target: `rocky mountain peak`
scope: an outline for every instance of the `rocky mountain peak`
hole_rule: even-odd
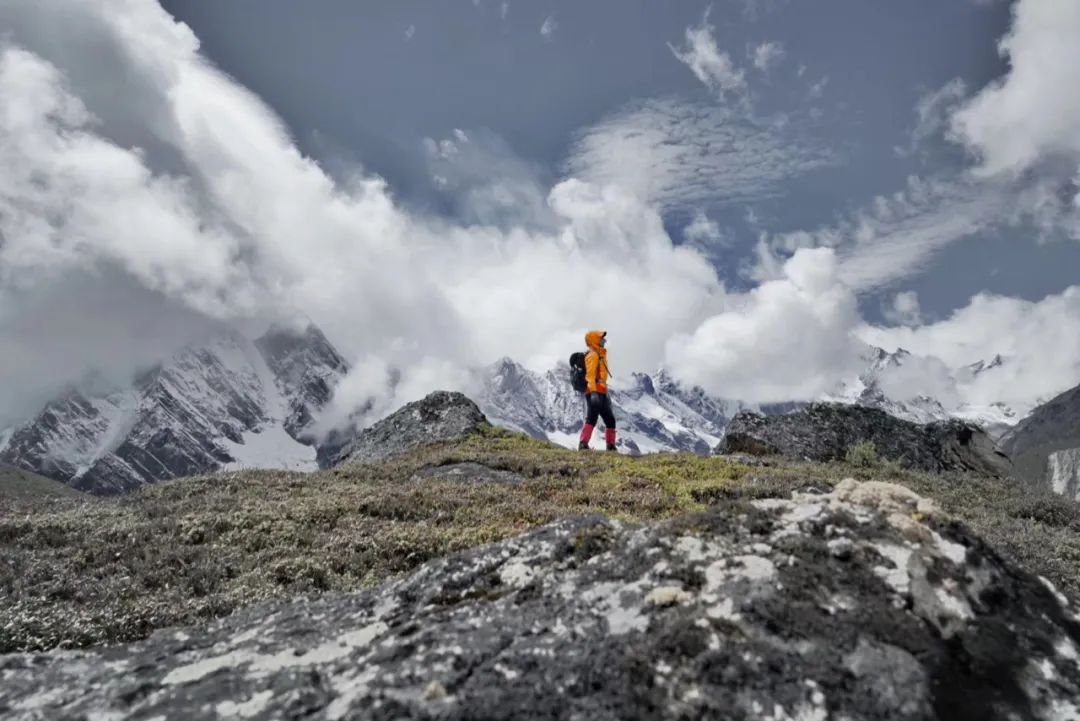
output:
[[[459,392],[437,391],[418,401],[410,403],[368,428],[361,430],[352,438],[338,438],[336,443],[329,443],[320,447],[318,458],[320,466],[325,468],[347,463],[367,463],[383,460],[428,445],[459,441],[478,431],[489,422],[474,402]]]
[[[315,452],[305,434],[315,413],[327,403],[338,380],[348,371],[345,362],[317,327],[298,331],[276,328],[254,342],[229,329],[184,348],[155,366],[138,374],[127,387],[111,392],[69,391],[46,405],[36,416],[7,432],[8,441],[0,453],[0,460],[95,493],[122,492],[146,483],[213,471],[223,467],[260,465],[294,468],[315,468]]]
[[[755,455],[781,455],[796,459],[823,462],[844,460],[849,449],[861,443],[873,443],[880,458],[897,462],[906,467],[930,472],[969,471],[988,476],[1007,477],[1012,469],[1008,459],[980,427],[956,419],[922,425],[897,418],[879,409],[848,405],[816,403],[794,413],[768,417],[750,412],[739,413],[730,423],[723,441],[718,450],[722,453],[747,453]]]

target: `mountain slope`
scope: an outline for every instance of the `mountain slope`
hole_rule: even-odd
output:
[[[1047,458],[1054,452],[1080,447],[1080,385],[1057,396],[1036,409],[1001,439],[1002,449],[1013,458],[1015,476],[1024,480],[1041,483],[1046,482]]]
[[[83,495],[77,491],[59,482],[0,462],[0,501],[7,500],[31,500],[52,497],[62,497],[77,498]]]
[[[299,469],[315,468],[315,451],[306,433],[314,414],[328,401],[333,385],[348,370],[345,362],[318,330],[311,327],[301,333],[275,328],[253,343],[237,333],[223,333],[199,345],[185,348],[164,363],[136,378],[131,387],[92,397],[75,390],[49,403],[36,417],[9,432],[0,460],[45,475],[80,489],[98,493],[122,492],[150,482],[208,472],[219,468],[265,466]]]

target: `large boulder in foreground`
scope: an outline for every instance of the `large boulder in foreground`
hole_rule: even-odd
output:
[[[464,395],[457,392],[437,391],[420,400],[406,405],[391,415],[370,427],[346,437],[340,435],[318,448],[318,460],[320,468],[328,468],[345,463],[371,463],[407,453],[422,446],[463,440],[487,424],[487,420],[476,404]]]
[[[978,426],[958,420],[952,420],[921,425],[899,419],[877,409],[850,405],[817,403],[795,413],[773,416],[765,416],[750,412],[741,412],[733,418],[718,449],[719,453],[748,453],[754,455],[777,455],[820,462],[843,460],[849,448],[859,443],[872,442],[881,458],[896,461],[908,468],[932,472],[951,471],[967,471],[994,477],[1006,477],[1010,469],[1008,458],[997,449],[992,439]]]
[[[141,643],[90,651],[0,657],[0,716],[17,721],[51,718],[304,719],[537,719],[914,720],[1075,719],[1080,712],[1080,621],[1048,583],[1012,567],[962,527],[940,516],[931,504],[897,485],[844,481],[831,494],[759,501],[641,529],[599,519],[566,520],[516,539],[428,564],[410,576],[370,592],[252,608],[200,630],[162,632]]]

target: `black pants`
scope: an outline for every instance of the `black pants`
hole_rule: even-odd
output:
[[[592,426],[596,425],[598,418],[602,418],[606,428],[612,429],[616,428],[616,422],[610,399],[607,394],[594,393],[586,396],[587,408],[586,424]]]

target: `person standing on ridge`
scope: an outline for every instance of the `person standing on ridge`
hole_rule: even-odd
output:
[[[586,382],[585,397],[587,401],[587,414],[585,424],[580,434],[579,450],[587,450],[598,419],[603,419],[605,426],[605,438],[607,451],[616,451],[616,422],[608,393],[607,382],[610,375],[606,345],[606,331],[589,331],[584,338],[589,351],[585,356],[585,378]]]

